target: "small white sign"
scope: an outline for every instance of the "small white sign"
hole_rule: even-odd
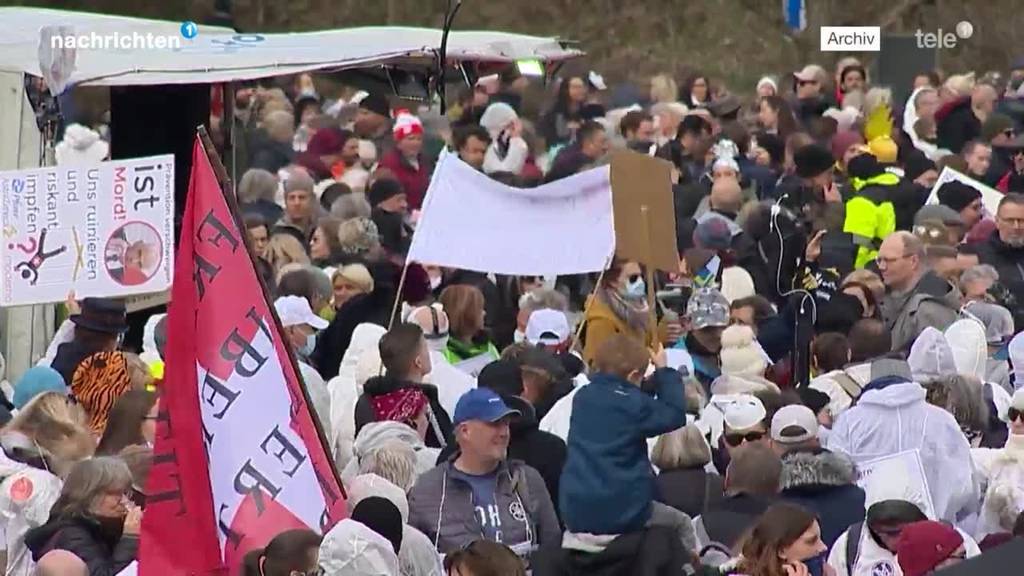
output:
[[[930,520],[937,517],[918,449],[898,453],[857,464],[858,476],[857,485],[865,491],[867,504],[893,498],[906,500],[916,504]]]
[[[995,216],[998,210],[998,205],[1004,196],[1002,192],[988,186],[983,183],[955,170],[948,167],[944,167],[932,189],[926,204],[939,204],[938,192],[943,184],[954,181],[958,181],[971,187],[979,191],[982,196],[982,203],[985,210],[990,216]]]
[[[876,52],[880,51],[881,41],[880,27],[876,26],[821,26],[820,31],[820,50],[836,52],[860,52],[869,51]]]

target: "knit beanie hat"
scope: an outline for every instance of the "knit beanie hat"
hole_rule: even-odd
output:
[[[995,112],[990,115],[981,126],[981,132],[980,136],[982,141],[989,142],[1000,134],[1008,130],[1013,130],[1015,126],[1012,118],[1006,114]]]
[[[722,374],[732,376],[763,376],[767,363],[762,353],[754,344],[754,332],[749,326],[739,325],[734,325],[726,328],[723,332],[721,338],[722,347],[720,354]]]
[[[835,161],[830,150],[819,144],[813,143],[806,145],[795,151],[794,156],[794,162],[796,166],[797,175],[803,178],[813,178],[825,172],[831,168]]]
[[[848,163],[847,173],[852,177],[862,179],[867,179],[882,174],[885,170],[879,161],[877,157],[870,153],[865,153],[852,158]]]
[[[396,142],[400,141],[409,136],[417,134],[423,135],[423,125],[419,118],[405,111],[398,113],[393,125],[393,136]]]
[[[905,576],[922,576],[931,572],[941,563],[952,555],[964,542],[963,537],[955,528],[940,522],[927,520],[909,524],[903,527],[896,548],[897,559]]]
[[[390,105],[387,98],[379,94],[368,94],[358,102],[358,107],[360,108],[386,117],[390,117],[391,113]]]
[[[833,158],[837,162],[841,161],[845,153],[851,145],[864,143],[863,137],[857,131],[848,130],[846,131],[841,131],[834,135],[831,141],[831,150]]]
[[[519,117],[515,111],[509,104],[502,102],[496,102],[489,105],[480,118],[479,124],[488,131],[492,138],[496,138],[502,130]]]
[[[379,178],[371,185],[367,195],[367,199],[373,208],[393,197],[404,193],[401,183],[391,178]]]
[[[938,191],[937,195],[940,203],[958,212],[962,211],[966,207],[976,200],[982,197],[981,192],[968,185],[958,181],[952,181],[942,184]]]
[[[734,301],[752,296],[756,294],[755,288],[752,277],[744,268],[737,266],[732,266],[725,268],[722,272],[721,287],[721,291],[730,304]]]
[[[38,395],[48,392],[57,392],[66,396],[68,393],[68,389],[61,374],[49,366],[35,366],[24,373],[14,386],[14,392],[12,402],[15,408],[20,410]]]
[[[705,219],[696,226],[693,235],[693,240],[695,247],[719,251],[723,250],[727,250],[731,248],[733,235],[726,218],[713,213],[708,213],[715,217],[709,217]]]

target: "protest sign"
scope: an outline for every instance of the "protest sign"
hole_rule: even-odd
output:
[[[939,204],[938,191],[943,184],[954,181],[958,181],[971,187],[981,192],[982,198],[982,203],[985,209],[989,214],[994,216],[997,212],[999,203],[1005,194],[988,186],[983,183],[953,169],[945,166],[940,174],[931,192],[926,204]]]
[[[509,275],[553,275],[595,272],[604,269],[614,249],[611,193],[608,167],[595,168],[558,181],[533,188],[517,188],[505,185],[472,168],[453,154],[445,154],[435,169],[408,255],[408,261]]]
[[[671,164],[667,161],[631,151],[624,151],[613,154],[611,162],[611,176],[617,256],[642,263],[665,272],[679,273],[679,262],[675,231],[675,215],[671,179]]]
[[[0,257],[0,307],[63,301],[72,289],[79,298],[94,296],[112,297],[151,293],[166,290],[171,284],[174,230],[174,209],[173,200],[174,166],[172,154],[78,166],[61,166],[0,172],[0,195],[2,199]]]
[[[929,519],[936,519],[936,513],[921,460],[919,451],[914,449],[857,464],[858,476],[857,484],[865,491],[867,503],[890,499],[905,499],[919,506]]]
[[[197,140],[193,153],[192,172],[182,226],[182,239],[172,296],[174,303],[168,314],[167,362],[154,449],[154,464],[146,485],[147,502],[138,557],[141,576],[238,574],[242,558],[251,549],[262,547],[283,530],[303,528],[324,532],[345,515],[346,504],[301,379],[278,320],[260,280],[237,219],[237,207],[230,206],[216,178],[210,158]]]

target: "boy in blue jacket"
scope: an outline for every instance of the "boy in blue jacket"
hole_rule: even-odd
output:
[[[602,344],[595,357],[596,375],[575,394],[567,445],[567,457],[560,482],[560,508],[568,532],[601,535],[615,535],[638,531],[650,524],[677,525],[677,518],[664,518],[671,511],[658,509],[652,522],[655,491],[655,478],[649,458],[646,440],[685,426],[685,407],[683,376],[675,369],[667,368],[665,351],[650,352],[636,340],[623,335],[615,335]],[[643,376],[652,360],[656,369],[648,381],[644,381]]]

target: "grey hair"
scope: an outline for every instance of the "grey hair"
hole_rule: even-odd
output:
[[[983,384],[975,377],[961,374],[947,375],[936,378],[925,384],[929,402],[942,408],[951,413],[961,428],[974,431],[982,431],[986,429],[989,417],[989,410],[984,398]]]
[[[243,203],[253,203],[261,200],[274,202],[278,186],[278,178],[269,171],[257,168],[253,168],[246,171],[243,175],[238,185],[237,192],[238,199]]]
[[[333,288],[330,276],[323,270],[310,264],[304,264],[301,269],[308,271],[314,281],[317,295],[328,300],[333,294]]]
[[[993,266],[986,264],[979,264],[969,268],[962,273],[960,280],[962,285],[981,280],[988,280],[995,282],[999,280],[999,275],[997,271]]]
[[[389,481],[398,486],[408,493],[416,482],[416,454],[412,446],[405,442],[398,440],[389,440],[372,450],[359,460],[359,474],[375,474]]]
[[[703,466],[711,461],[711,450],[699,429],[693,424],[690,424],[658,437],[651,454],[651,462],[662,471]]]
[[[91,515],[92,507],[105,492],[113,490],[128,490],[132,485],[132,475],[126,463],[118,457],[95,457],[78,463],[73,467],[63,485],[60,495],[51,510],[51,518],[66,518]]]
[[[538,310],[545,309],[550,309],[564,312],[568,311],[568,298],[562,293],[553,289],[538,289],[526,293],[520,298],[519,307],[521,311],[524,310],[531,313]]]
[[[359,217],[369,218],[371,213],[371,207],[366,199],[365,194],[355,192],[340,197],[332,204],[330,212],[332,216],[343,221]]]

